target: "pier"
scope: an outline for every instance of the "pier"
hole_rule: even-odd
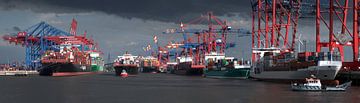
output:
[[[40,74],[36,71],[32,70],[16,70],[14,71],[0,71],[0,76],[24,76],[33,75],[37,75]]]

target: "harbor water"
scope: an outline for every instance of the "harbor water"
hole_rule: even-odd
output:
[[[147,74],[141,73],[136,76],[131,76],[127,78],[115,77],[113,73],[104,73],[102,74],[84,75],[80,76],[64,77],[29,76],[20,77],[6,76],[0,78],[0,93],[2,94],[0,97],[0,103],[121,103],[205,103],[360,103],[360,87],[354,86],[350,87],[347,91],[343,92],[296,92],[292,91],[289,84],[268,82],[252,80],[226,79],[214,79],[195,76],[185,76],[169,74]]]

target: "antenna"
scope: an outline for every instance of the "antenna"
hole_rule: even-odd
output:
[[[108,58],[107,59],[109,60],[107,60],[109,64],[111,60],[110,59],[110,51],[108,54]]]
[[[299,34],[299,35],[296,39],[297,42],[298,40],[298,52],[302,51],[301,50],[301,46],[305,45],[304,44],[301,39],[302,35],[303,34]],[[304,42],[306,42],[305,39]],[[306,51],[306,50],[305,49],[305,51]]]
[[[307,41],[305,40],[303,40],[305,48],[304,47],[305,51],[307,51]]]

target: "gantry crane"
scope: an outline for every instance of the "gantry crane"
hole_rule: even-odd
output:
[[[232,43],[227,43],[227,35],[231,34],[235,34],[239,36],[250,36],[250,31],[248,31],[244,29],[233,29],[225,23],[227,22],[222,20],[221,20],[212,14],[212,12],[208,12],[206,16],[202,16],[195,19],[185,24],[184,25],[182,21],[180,24],[180,28],[174,29],[168,29],[162,34],[182,34],[184,39],[181,46],[179,47],[183,48],[182,54],[184,55],[191,56],[194,58],[193,65],[196,66],[202,67],[204,62],[203,57],[205,53],[215,52],[224,53],[225,49],[229,47],[232,47],[236,44]],[[206,29],[198,29],[194,27],[190,27],[193,25],[200,25],[206,25],[209,27]],[[189,35],[193,35],[191,36],[189,38]]]
[[[300,16],[301,0],[251,0],[252,10],[252,46],[253,50],[257,48],[270,48],[274,47],[277,48],[281,48],[282,52],[289,52],[294,51],[296,39],[297,32],[298,20]],[[254,61],[259,54],[252,52],[252,60]]]
[[[25,53],[26,54],[25,58],[25,62],[27,69],[31,69],[34,70],[39,69],[40,66],[41,68],[41,64],[40,60],[42,55],[48,50],[58,51],[61,49],[59,45],[77,45],[80,50],[85,51],[97,51],[94,41],[91,39],[86,38],[86,34],[84,35],[76,35],[76,31],[77,23],[73,18],[73,21],[71,25],[71,28],[70,33],[61,30],[54,27],[50,25],[45,22],[41,22],[37,24],[32,26],[26,30],[8,35],[4,35],[3,38],[5,40],[16,45],[21,45],[25,47],[26,48]]]

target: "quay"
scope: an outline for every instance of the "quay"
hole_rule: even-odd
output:
[[[17,70],[15,71],[0,71],[0,76],[21,76],[34,75],[38,75],[39,73],[37,71],[33,70]]]

